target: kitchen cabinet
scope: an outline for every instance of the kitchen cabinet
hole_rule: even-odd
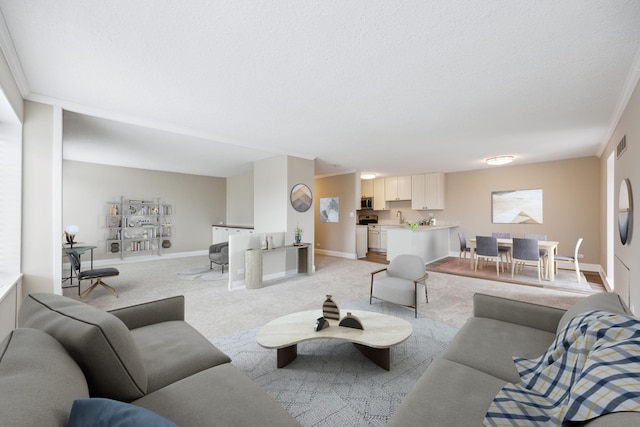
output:
[[[358,259],[366,257],[366,253],[368,249],[368,226],[364,225],[356,225],[356,255]]]
[[[383,178],[373,179],[373,189],[374,193],[373,198],[373,210],[388,210],[385,197],[385,179]]]
[[[411,177],[412,187],[411,208],[414,210],[443,210],[445,207],[445,177],[443,173],[432,173],[428,174],[414,175]]]
[[[385,178],[385,200],[388,201],[411,200],[412,196],[412,181],[411,176],[398,176],[396,177],[391,177]]]
[[[388,233],[386,228],[383,227],[380,232],[380,248],[382,252],[386,252],[388,246],[387,243],[387,237]]]
[[[253,229],[244,227],[235,227],[220,225],[222,226],[212,226],[212,244],[214,244],[228,241],[230,235],[241,234],[253,233],[255,231]]]
[[[373,180],[369,179],[370,180],[361,180],[361,197],[364,198],[373,198],[374,196]]]
[[[368,225],[368,247],[370,251],[381,251],[380,230],[379,226],[375,225]]]

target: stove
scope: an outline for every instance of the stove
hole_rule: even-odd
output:
[[[358,220],[358,224],[360,225],[364,225],[377,224],[378,222],[378,216],[376,215],[359,215]]]

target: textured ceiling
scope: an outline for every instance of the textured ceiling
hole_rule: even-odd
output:
[[[316,175],[353,170],[372,171],[387,175],[437,171],[448,172],[483,168],[486,156],[514,155],[518,164],[596,155],[611,132],[620,110],[639,75],[640,5],[638,1],[539,0],[415,1],[386,0],[336,1],[158,0],[136,1],[60,0],[0,1],[4,27],[0,33],[0,43],[26,99],[58,105],[65,109],[64,157],[70,159],[216,176],[230,176],[246,171],[253,161],[282,153],[316,160]]]

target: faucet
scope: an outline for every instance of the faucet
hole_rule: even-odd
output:
[[[396,214],[396,217],[399,217],[399,222],[400,224],[404,223],[404,219],[403,216],[402,211],[398,210]]]

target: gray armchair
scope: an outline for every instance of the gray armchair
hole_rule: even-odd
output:
[[[213,263],[221,265],[222,269],[222,273],[224,273],[224,266],[228,264],[229,260],[228,253],[228,242],[223,242],[221,243],[214,244],[209,247],[210,270],[213,268]]]
[[[425,265],[423,261],[419,256],[411,254],[403,254],[395,257],[390,263],[388,267],[377,270],[371,273],[370,305],[374,297],[389,302],[400,305],[414,308],[415,316],[417,319],[418,309],[418,303],[426,301],[428,304],[427,286],[426,281],[428,274],[425,269]],[[386,276],[375,277],[375,275],[386,271]]]

